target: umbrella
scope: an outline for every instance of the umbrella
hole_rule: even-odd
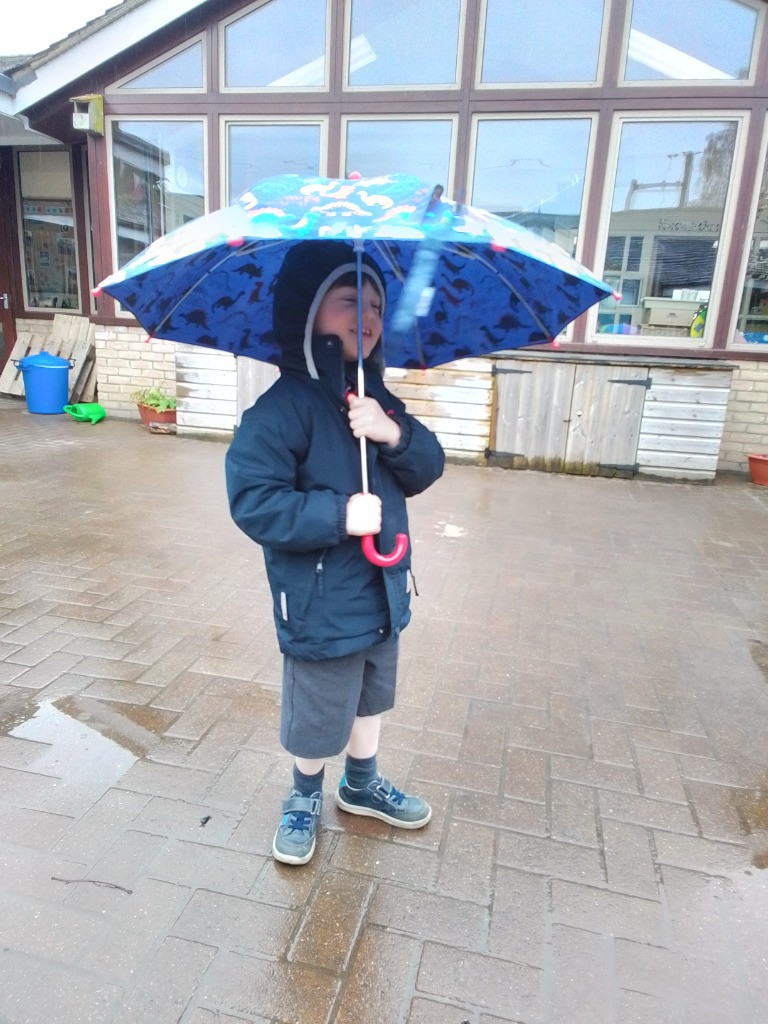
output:
[[[152,337],[220,349],[270,362],[279,362],[279,352],[272,333],[272,289],[287,249],[300,240],[333,238],[352,242],[360,253],[364,247],[379,263],[386,279],[387,305],[383,332],[384,358],[388,367],[433,367],[457,359],[552,341],[574,318],[614,291],[560,248],[521,227],[485,211],[443,199],[442,186],[431,186],[412,176],[395,174],[372,178],[328,179],[282,175],[257,182],[232,205],[192,221],[161,237],[99,286],[132,312]],[[360,440],[364,492],[367,488],[365,438]],[[360,354],[357,374],[362,395],[362,358]]]

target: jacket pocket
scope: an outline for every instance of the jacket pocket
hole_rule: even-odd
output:
[[[324,561],[328,549],[324,549],[318,554],[305,554],[300,559],[294,558],[288,571],[274,571],[274,579],[272,588],[276,614],[282,622],[294,628],[303,626],[311,615],[312,603],[323,596],[325,588],[324,573]]]

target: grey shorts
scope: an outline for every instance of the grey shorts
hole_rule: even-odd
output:
[[[284,655],[282,692],[281,743],[293,756],[315,759],[334,756],[342,751],[347,744],[355,717],[367,717],[387,711],[394,706],[398,655],[398,639],[390,638],[365,650],[341,657],[311,661]]]

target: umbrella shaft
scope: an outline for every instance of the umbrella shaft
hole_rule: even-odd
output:
[[[362,481],[362,493],[366,494],[369,493],[369,486],[367,460],[366,439],[364,435],[359,438],[360,444],[361,467]]]

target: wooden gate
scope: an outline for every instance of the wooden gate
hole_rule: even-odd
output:
[[[490,460],[497,464],[548,471],[598,475],[633,475],[637,470],[636,457],[645,396],[649,375],[646,367],[605,365],[554,360],[518,360],[500,362],[496,369],[496,404]]]

